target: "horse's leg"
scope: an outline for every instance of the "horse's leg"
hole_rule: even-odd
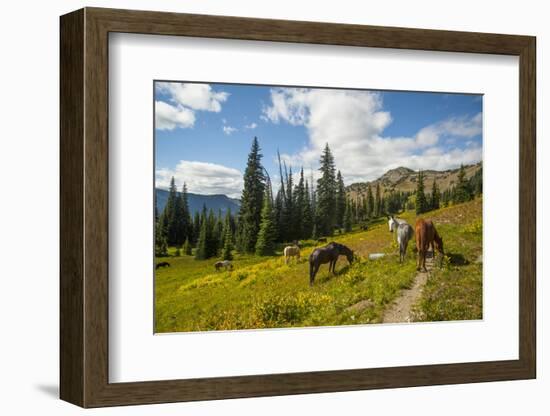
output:
[[[285,254],[285,264],[288,264],[289,258],[289,256]]]
[[[311,268],[310,275],[310,286],[313,286],[314,280],[320,266],[320,264],[313,264]]]

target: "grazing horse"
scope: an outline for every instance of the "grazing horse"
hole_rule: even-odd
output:
[[[161,262],[157,264],[156,265],[156,269],[158,269],[162,267],[170,267],[170,264],[167,262]]]
[[[298,262],[300,258],[300,249],[297,244],[292,246],[289,246],[285,247],[283,252],[285,260],[285,264],[289,264],[288,263],[291,257],[296,257]]]
[[[427,271],[425,264],[428,249],[431,245],[433,255],[435,258],[435,247],[444,256],[443,242],[442,238],[438,234],[432,221],[420,218],[416,222],[415,226],[416,240],[416,244],[418,252],[418,257],[417,270]]]
[[[226,260],[222,261],[219,261],[214,264],[216,271],[219,271],[222,267],[226,269],[224,270],[231,270],[233,269],[233,265],[230,260]]]
[[[408,244],[411,238],[413,237],[414,233],[412,226],[405,222],[402,223],[397,226],[397,241],[399,245],[400,263],[404,261],[407,249]]]
[[[350,265],[353,263],[353,251],[347,247],[341,244],[334,242],[332,242],[323,247],[314,249],[309,258],[310,272],[310,286],[312,286],[316,275],[321,264],[329,263],[329,272],[335,273],[335,266],[339,256],[341,255],[345,255]]]

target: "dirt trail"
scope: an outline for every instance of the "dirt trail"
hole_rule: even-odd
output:
[[[423,288],[427,281],[429,273],[433,266],[433,256],[426,257],[426,267],[429,272],[417,272],[414,283],[410,289],[404,289],[401,294],[385,311],[382,319],[382,323],[395,323],[412,322],[411,314],[413,305],[417,302],[421,295]]]

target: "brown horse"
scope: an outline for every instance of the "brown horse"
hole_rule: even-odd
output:
[[[442,255],[444,254],[443,241],[437,232],[433,223],[431,220],[425,220],[421,218],[416,221],[415,227],[416,243],[418,254],[417,270],[427,271],[425,264],[428,248],[431,247],[434,258],[435,256],[434,244],[437,249]]]

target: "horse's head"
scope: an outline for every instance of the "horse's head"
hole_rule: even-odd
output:
[[[389,231],[392,232],[395,230],[393,229],[397,227],[397,222],[393,216],[394,215],[392,215],[388,217],[388,221]]]
[[[352,250],[348,250],[346,254],[346,257],[350,265],[353,263],[354,258],[354,254]]]
[[[434,237],[435,247],[442,255],[444,255],[444,251],[443,240],[440,236],[436,234]]]

